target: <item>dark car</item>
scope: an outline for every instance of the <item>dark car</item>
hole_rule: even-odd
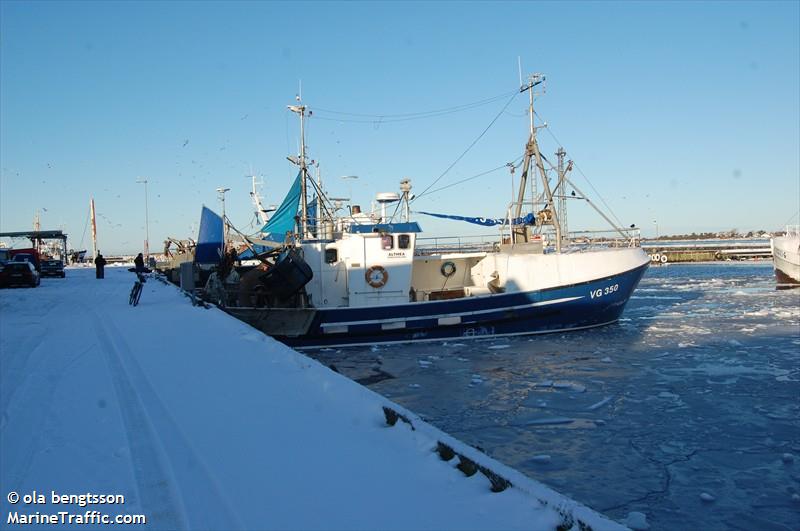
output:
[[[51,276],[65,278],[64,264],[62,260],[52,259],[48,259],[41,262],[41,270],[40,274],[42,277],[47,276]]]
[[[17,253],[19,254],[15,254],[12,258],[12,261],[21,262],[29,262],[34,263],[34,258],[32,254],[26,253]]]
[[[40,277],[32,263],[23,261],[12,261],[4,264],[0,275],[0,287],[8,287],[16,285],[20,285],[32,287],[37,287],[40,283]]]

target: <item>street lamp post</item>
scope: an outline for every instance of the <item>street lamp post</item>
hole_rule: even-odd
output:
[[[146,236],[144,244],[144,253],[145,263],[148,264],[149,262],[149,219],[148,206],[147,179],[140,179],[135,182],[144,184],[145,198],[145,220]]]
[[[657,220],[653,220],[653,221],[655,228],[655,238],[657,241],[659,237],[658,224]]]

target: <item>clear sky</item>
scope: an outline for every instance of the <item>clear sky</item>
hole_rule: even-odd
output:
[[[2,0],[0,10],[0,231],[29,230],[38,209],[43,229],[65,229],[74,248],[92,248],[86,224],[90,196],[96,198],[99,247],[106,254],[140,251],[145,237],[145,190],[137,179],[148,179],[150,247],[157,251],[165,237],[195,237],[202,204],[221,210],[215,188],[228,187],[226,211],[238,229],[254,231],[249,174],[263,175],[266,203],[280,203],[297,170],[284,157],[298,152],[298,124],[285,105],[293,103],[301,80],[303,101],[316,113],[308,121],[309,156],[319,162],[324,184],[332,196],[353,196],[355,202],[367,206],[376,192],[397,190],[400,179],[408,176],[418,194],[441,175],[503,109],[508,97],[462,111],[423,119],[379,122],[329,111],[386,116],[450,108],[510,93],[519,87],[518,56],[524,73],[541,72],[547,76],[546,93],[536,100],[537,112],[549,126],[539,134],[544,152],[554,161],[555,135],[583,173],[574,172],[575,184],[590,193],[584,174],[623,224],[637,223],[647,235],[712,230],[779,229],[800,211],[800,2],[292,2],[27,2]],[[526,95],[519,95],[482,138],[433,188],[445,186],[517,159],[523,152],[528,128]],[[418,199],[414,209],[473,216],[502,217],[511,195],[510,174],[502,170]],[[465,224],[416,217],[429,235],[455,234],[471,228]],[[604,228],[602,220],[580,211],[570,215],[570,229]]]

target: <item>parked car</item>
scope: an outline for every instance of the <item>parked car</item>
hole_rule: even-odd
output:
[[[26,261],[12,261],[6,263],[0,273],[0,287],[8,287],[16,285],[20,285],[32,287],[37,287],[40,283],[40,277],[33,264]]]
[[[62,260],[52,259],[46,259],[41,262],[41,270],[40,274],[42,277],[47,276],[51,276],[65,278],[64,264]]]
[[[18,260],[28,261],[33,263],[37,271],[40,271],[41,259],[38,250],[34,248],[22,248],[20,249],[9,249],[8,251],[9,259],[13,261]]]
[[[34,259],[33,254],[23,253],[13,255],[12,261],[17,262],[27,262],[31,263],[36,266]]]

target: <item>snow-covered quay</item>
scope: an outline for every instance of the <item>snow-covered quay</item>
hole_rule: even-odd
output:
[[[91,528],[104,527],[99,518],[142,515],[147,519],[124,528],[188,529],[552,529],[565,524],[574,528],[621,529],[617,524],[447,436],[395,404],[217,310],[196,307],[175,287],[150,279],[136,308],[126,302],[135,277],[124,268],[107,268],[105,280],[95,280],[93,270],[69,269],[66,279],[44,279],[40,288],[0,290],[0,481],[3,528],[70,527]],[[391,426],[384,411],[385,406],[405,417]]]

